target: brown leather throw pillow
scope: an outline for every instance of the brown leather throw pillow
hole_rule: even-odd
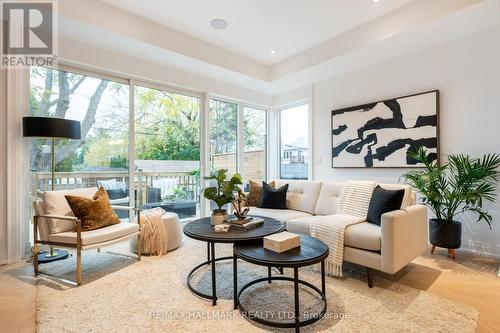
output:
[[[94,195],[92,199],[78,196],[66,195],[65,197],[74,215],[81,220],[82,227],[82,231],[88,231],[120,223],[120,220],[112,208],[106,190],[102,186]]]
[[[260,205],[262,197],[262,191],[263,191],[261,182],[257,182],[250,180],[249,181],[249,192],[246,199],[249,206],[254,206],[256,207]],[[272,181],[268,183],[271,187],[275,188],[275,181]]]

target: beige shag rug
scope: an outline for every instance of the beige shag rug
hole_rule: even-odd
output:
[[[43,276],[38,277],[37,296],[37,332],[263,332],[267,331],[290,332],[291,329],[276,329],[260,325],[246,319],[237,310],[233,310],[232,295],[232,261],[220,262],[217,268],[218,305],[212,308],[210,301],[196,297],[187,288],[186,277],[191,268],[206,259],[206,244],[188,238],[180,248],[162,257],[144,257],[140,263],[129,257],[106,253],[84,252],[83,261],[83,286],[72,287]],[[374,289],[368,288],[361,273],[350,271],[341,279],[327,277],[327,294],[328,308],[326,316],[315,324],[301,329],[305,332],[474,332],[479,314],[475,309],[414,289],[376,277]],[[255,285],[242,294],[241,302],[248,308],[270,319],[288,321],[293,315],[293,285],[288,282],[274,282]],[[70,280],[74,279],[74,258],[41,266],[41,271],[57,275]],[[239,261],[239,285],[257,277],[266,276],[267,269]],[[321,308],[321,301],[305,288],[301,288],[301,315],[306,316]],[[210,292],[210,271],[208,267],[195,275],[193,282],[201,291]],[[303,268],[299,273],[301,278],[320,287],[320,275],[313,269]],[[216,244],[217,256],[230,254],[231,246]],[[290,269],[285,269],[285,276],[292,273]]]

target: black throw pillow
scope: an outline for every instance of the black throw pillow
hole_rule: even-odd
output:
[[[289,184],[287,184],[277,189],[274,188],[265,182],[262,182],[262,196],[260,205],[258,206],[259,208],[282,209],[286,209],[286,197]]]
[[[367,222],[373,223],[379,225],[381,224],[381,215],[388,212],[400,209],[403,200],[404,194],[404,189],[396,190],[387,190],[377,185],[373,192],[369,205],[367,217]]]

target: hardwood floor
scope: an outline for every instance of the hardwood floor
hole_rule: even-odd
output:
[[[418,289],[427,291],[456,302],[470,305],[477,309],[480,314],[477,332],[500,332],[500,326],[500,278],[498,274],[500,260],[476,256],[458,251],[456,260],[448,259],[446,250],[437,249],[434,254],[426,253],[417,258],[395,275],[391,275],[375,272],[375,288],[377,275],[384,278]],[[6,266],[0,266],[0,332],[35,332],[35,316],[36,288],[33,283],[31,264],[20,262],[15,264]]]
[[[470,305],[478,310],[480,314],[477,332],[500,332],[500,278],[498,274],[500,259],[482,257],[457,251],[455,260],[450,259],[446,249],[436,249],[434,254],[426,253],[417,258],[399,272],[392,276],[386,274],[378,273],[383,277],[417,289],[424,290],[459,303]]]
[[[35,332],[36,291],[36,287],[34,283],[32,265],[22,261],[14,264],[4,266],[0,266],[0,332],[13,332],[26,333]]]

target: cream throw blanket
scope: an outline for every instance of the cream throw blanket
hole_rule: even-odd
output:
[[[375,182],[347,181],[345,190],[340,198],[338,213],[311,224],[310,229],[311,236],[320,239],[328,245],[330,251],[329,256],[325,261],[325,266],[326,274],[338,277],[342,277],[342,267],[344,251],[344,240],[346,228],[352,225],[366,221],[367,213],[369,204],[375,184]]]
[[[141,214],[141,228],[142,252],[154,255],[158,255],[160,256],[167,253],[167,247],[168,237],[167,230],[162,221],[162,217],[165,212],[162,208],[156,208],[145,211]]]

